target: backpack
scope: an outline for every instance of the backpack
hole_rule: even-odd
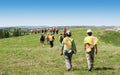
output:
[[[45,37],[44,36],[40,36],[42,37],[39,39],[43,41]]]

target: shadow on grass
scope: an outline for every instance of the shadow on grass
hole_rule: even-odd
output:
[[[107,67],[95,67],[97,68],[94,68],[92,69],[97,71],[98,70],[115,70],[115,68]],[[73,68],[73,71],[80,71],[80,70],[84,71],[88,71],[88,69],[86,68]]]
[[[93,69],[95,70],[116,70],[113,68],[109,67],[105,67],[99,68],[100,67]]]
[[[73,71],[87,71],[89,69],[85,68],[73,68]]]

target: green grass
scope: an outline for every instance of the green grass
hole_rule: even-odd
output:
[[[120,32],[110,31],[111,30],[107,31],[104,31],[101,36],[101,40],[105,42],[107,44],[112,44],[116,46],[120,46]]]
[[[92,28],[93,32],[94,32],[93,34],[99,38],[98,51],[99,49],[98,55],[95,55],[95,62],[94,69],[90,72],[87,71],[87,65],[85,53],[83,49],[83,41],[85,36],[87,36],[86,33],[87,28],[75,28],[69,30],[72,31],[72,38],[74,38],[77,48],[77,54],[75,55],[73,55],[73,61],[72,59],[73,65],[73,71],[69,72],[65,71],[65,64],[64,57],[62,56],[60,56],[60,49],[59,45],[58,38],[59,35],[55,35],[55,44],[54,48],[50,48],[50,46],[46,44],[45,43],[45,48],[42,48],[40,43],[39,42],[39,38],[40,34],[34,35],[35,34],[18,37],[14,37],[5,39],[0,39],[0,75],[120,75],[120,62],[119,57],[120,59],[120,53],[119,38],[117,38],[115,37],[119,36],[119,33],[112,31],[114,32],[109,32],[109,33],[103,29],[96,28]],[[110,39],[112,38],[116,38],[117,39]],[[107,41],[111,41],[112,41],[111,43]],[[116,41],[113,40],[118,40]],[[117,45],[118,43],[119,45]],[[106,39],[107,37],[107,40]]]

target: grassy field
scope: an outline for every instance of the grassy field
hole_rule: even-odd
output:
[[[87,28],[73,28],[75,29],[70,29],[72,33],[72,37],[74,38],[77,48],[77,54],[75,55],[73,55],[73,70],[69,72],[68,73],[65,69],[65,62],[63,56],[60,56],[60,49],[59,45],[58,38],[59,35],[55,35],[55,44],[54,48],[50,48],[50,46],[46,44],[44,48],[42,48],[40,42],[39,43],[39,38],[40,34],[35,34],[18,37],[14,37],[5,39],[0,39],[0,75],[120,75],[120,33],[118,32],[111,31],[107,31],[104,29],[96,28],[92,28],[93,32],[94,32],[93,34],[99,38],[98,50],[98,55],[95,55],[95,59],[94,66],[93,70],[90,72],[88,72],[87,67],[87,63],[85,53],[83,49],[83,40],[86,35],[87,37],[86,32]]]

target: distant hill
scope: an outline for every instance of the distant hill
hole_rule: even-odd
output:
[[[32,29],[38,29],[45,28],[54,27],[52,26],[14,26],[12,27],[0,27],[1,28],[18,28],[29,29],[27,30]],[[77,26],[66,26],[68,28],[115,28],[117,26],[79,26],[75,25]],[[59,29],[63,29],[65,26],[53,26],[56,27]]]

